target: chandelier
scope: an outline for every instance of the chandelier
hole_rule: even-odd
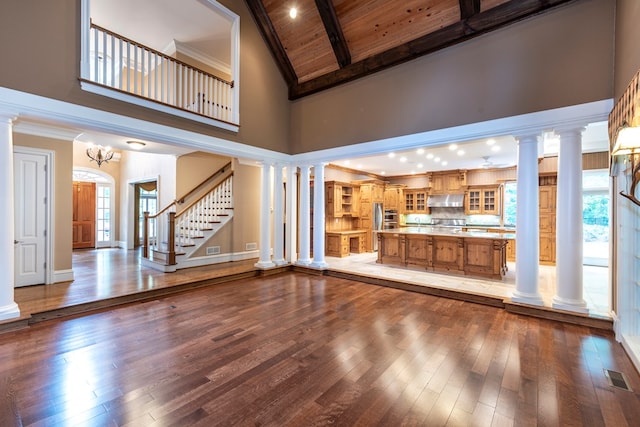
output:
[[[90,161],[95,161],[99,168],[102,163],[106,163],[114,157],[114,153],[110,147],[104,147],[100,145],[91,145],[86,151],[87,156],[90,158]]]

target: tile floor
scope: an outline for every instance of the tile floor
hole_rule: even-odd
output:
[[[510,298],[515,288],[515,263],[508,263],[509,270],[503,280],[479,279],[462,276],[428,272],[415,268],[405,268],[397,266],[381,265],[376,263],[377,253],[365,253],[363,254],[352,254],[344,258],[326,257],[326,261],[333,270],[370,275],[403,281],[412,284],[445,288],[470,292],[478,294]],[[584,298],[587,304],[590,316],[605,317],[610,317],[610,312],[608,273],[608,267],[583,266]],[[555,293],[555,266],[545,266],[541,265],[539,271],[539,285],[545,306],[551,307],[553,297]]]

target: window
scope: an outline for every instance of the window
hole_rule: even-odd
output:
[[[607,170],[592,170],[583,172],[583,243],[584,263],[588,265],[593,265],[604,266],[608,265],[609,243],[609,178]]]
[[[516,195],[517,185],[516,181],[510,181],[505,183],[504,188],[504,226],[515,226],[516,222],[516,203],[517,199]]]
[[[111,240],[110,229],[111,216],[110,201],[110,197],[111,187],[99,184],[98,183],[97,192],[97,242],[107,242]]]

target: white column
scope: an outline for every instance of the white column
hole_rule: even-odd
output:
[[[314,213],[313,222],[314,226],[313,247],[313,261],[310,267],[319,268],[325,268],[329,266],[325,261],[325,202],[324,179],[324,163],[319,163],[314,165]]]
[[[513,294],[512,301],[520,303],[543,306],[543,300],[539,292],[539,211],[538,166],[538,134],[522,136],[518,138],[517,191],[516,224],[516,289]]]
[[[307,266],[311,264],[310,251],[310,169],[309,165],[300,166],[300,220],[299,235],[300,233],[299,254],[300,258],[298,259],[296,264]]]
[[[0,259],[0,302],[0,320],[9,319],[19,317],[20,313],[18,305],[14,302],[14,280],[15,276],[14,269],[15,256],[14,241],[14,190],[12,126],[13,118],[0,115],[0,225],[0,251],[3,255]]]
[[[286,259],[290,264],[294,264],[297,259],[297,181],[297,167],[291,164],[287,166],[286,195],[286,237],[285,241],[286,253]]]
[[[261,180],[260,218],[260,240],[259,261],[254,265],[259,268],[269,268],[276,265],[271,260],[271,211],[270,207],[271,195],[271,165],[268,163],[263,163],[262,167]]]
[[[585,128],[571,128],[569,129],[555,129],[560,138],[558,161],[557,202],[556,219],[556,292],[551,305],[555,308],[584,313],[588,312],[587,305],[583,298],[583,218],[582,211],[583,207],[582,186],[582,133]]]
[[[284,193],[283,168],[281,164],[275,164],[274,167],[274,217],[273,221],[274,237],[273,236],[274,246],[274,251],[273,260],[276,265],[282,265],[286,264],[284,257],[284,220]]]

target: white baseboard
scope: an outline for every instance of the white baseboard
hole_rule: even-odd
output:
[[[621,338],[620,342],[638,372],[640,372],[640,337],[635,336],[631,337],[627,336],[624,334],[620,334]]]
[[[610,313],[611,316],[613,321],[613,329],[615,336],[616,341],[620,342],[621,341],[620,330],[620,321],[618,317],[616,312],[612,310]]]
[[[53,272],[53,283],[65,282],[74,280],[74,274],[72,269],[69,269],[65,270],[57,270]]]
[[[182,259],[179,255],[177,261],[178,263],[176,267],[180,269],[228,262],[237,261],[256,258],[260,255],[258,250],[253,251],[247,251],[214,255],[210,256],[205,256],[193,258],[188,258]]]

